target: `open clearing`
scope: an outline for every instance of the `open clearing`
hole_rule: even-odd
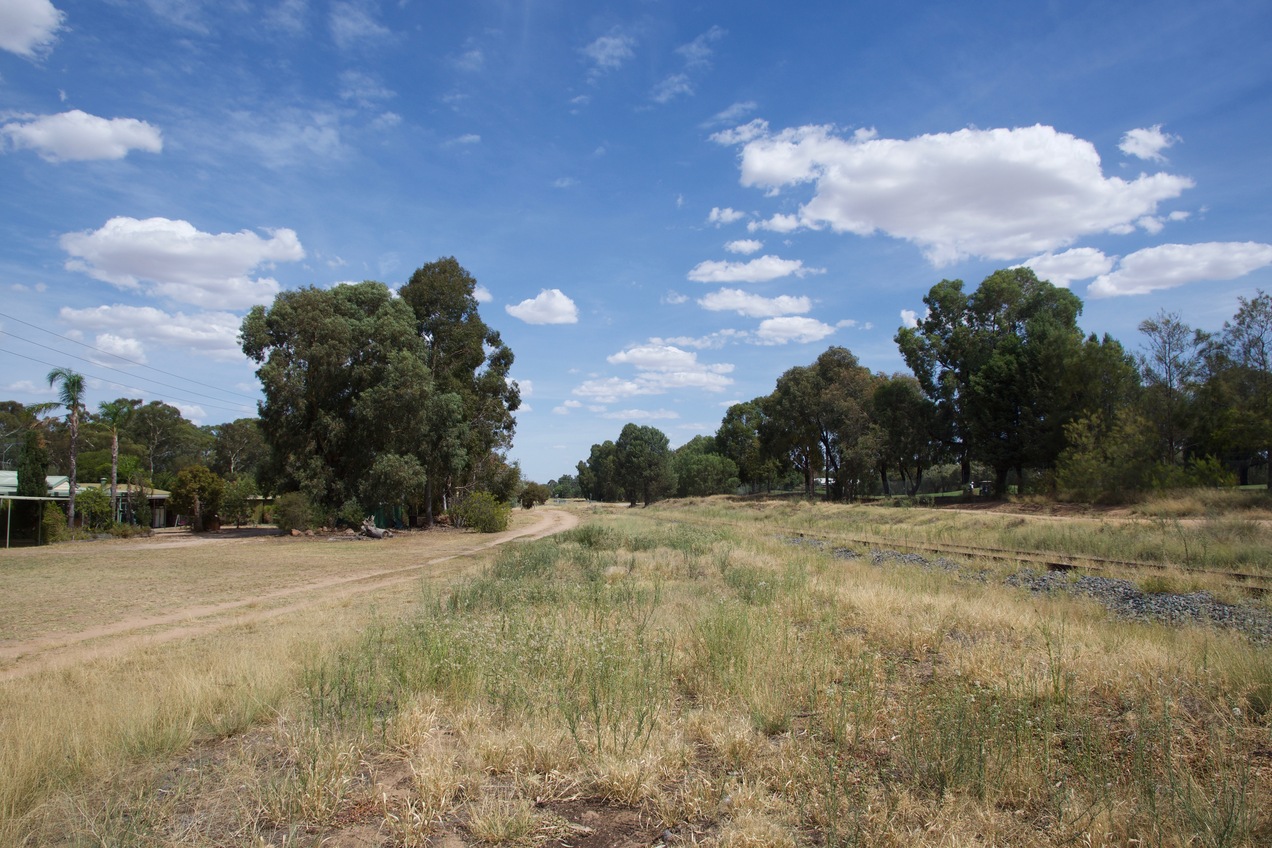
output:
[[[372,541],[343,536],[283,537],[274,532],[227,532],[202,536],[160,534],[150,539],[57,546],[8,552],[0,561],[0,681],[37,670],[204,634],[228,627],[249,625],[356,594],[380,591],[426,576],[436,579],[453,577],[471,556],[517,539],[535,539],[576,526],[578,516],[558,509],[519,514],[516,524],[505,532],[483,536],[444,529]]]
[[[1266,644],[1231,628],[1125,620],[1090,598],[1006,586],[1007,563],[973,560],[949,569],[792,539],[849,536],[1046,549],[1082,544],[1094,555],[1138,553],[1172,565],[1154,592],[1192,584],[1208,562],[1266,571],[1267,528],[1261,519],[1077,520],[772,501],[702,499],[633,510],[615,506],[514,512],[513,529],[496,537],[445,531],[405,535],[381,542],[224,535],[60,546],[0,558],[0,844],[72,846],[535,846],[1069,845],[1256,846],[1272,843],[1272,661]]]

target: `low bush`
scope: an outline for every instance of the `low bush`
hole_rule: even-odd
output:
[[[469,528],[484,533],[500,532],[508,528],[510,510],[508,506],[498,501],[490,492],[475,492],[468,496],[451,510],[451,517],[456,527]]]
[[[315,524],[314,517],[315,511],[313,506],[305,495],[299,492],[292,492],[280,496],[275,500],[274,509],[275,522],[281,532],[285,534],[294,530],[304,530],[312,528]]]

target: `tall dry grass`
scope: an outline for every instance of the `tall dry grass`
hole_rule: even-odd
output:
[[[170,763],[160,774],[68,785],[14,836],[71,845],[88,833],[114,834],[112,844],[315,844],[357,825],[385,845],[455,844],[540,845],[583,838],[591,825],[567,814],[583,802],[593,811],[635,809],[646,831],[701,845],[944,845],[955,844],[1251,846],[1272,842],[1267,752],[1272,675],[1267,649],[1232,633],[1115,621],[1093,603],[1065,597],[1037,597],[988,582],[898,565],[883,568],[784,543],[782,535],[835,521],[834,511],[819,506],[754,509],[758,522],[712,502],[661,509],[598,512],[574,532],[501,551],[481,573],[427,589],[413,606],[350,628],[321,646],[287,649],[275,692],[293,686],[294,698],[278,697],[272,719],[244,714],[225,726],[232,740],[181,754],[187,735],[138,753]],[[173,711],[210,717],[207,692]],[[170,780],[193,760],[198,778]],[[862,521],[854,510],[841,510],[841,522]],[[248,787],[228,801],[228,785]]]

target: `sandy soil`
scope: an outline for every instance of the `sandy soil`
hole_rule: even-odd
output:
[[[246,546],[276,544],[356,544],[367,551],[378,550],[383,556],[368,557],[367,568],[315,580],[299,571],[291,583],[213,603],[186,604],[155,615],[126,615],[99,625],[0,642],[0,681],[14,679],[35,672],[236,627],[250,626],[321,603],[388,588],[429,576],[446,576],[460,570],[459,561],[515,540],[537,539],[567,530],[579,524],[578,515],[563,510],[537,509],[530,523],[502,533],[488,535],[443,531],[381,541],[335,541],[322,536],[280,541],[276,533],[238,532],[201,536],[158,537],[121,546],[138,552],[190,548],[224,549],[227,556],[247,555]],[[411,543],[406,557],[393,549],[399,541]]]

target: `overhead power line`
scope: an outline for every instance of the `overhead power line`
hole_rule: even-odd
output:
[[[170,399],[191,405],[203,407],[208,407],[228,412],[239,413],[243,412],[242,407],[228,407],[192,400],[188,398],[174,397]],[[152,390],[121,383],[117,380],[85,372],[83,376],[118,385],[124,389],[144,393],[151,393]],[[13,351],[0,348],[0,353],[11,355],[53,368],[64,367],[60,365]],[[72,357],[78,359],[82,359],[79,357]],[[6,335],[12,334],[2,333]]]
[[[258,399],[252,396],[210,385],[192,379],[186,376],[163,370],[118,354],[57,333],[18,317],[0,312],[0,318],[11,320],[63,340],[114,358],[126,363],[224,394],[254,402]],[[129,375],[163,386],[195,394],[200,394],[150,378],[137,375]],[[18,339],[60,353],[56,349],[7,333]],[[124,373],[128,373],[101,363],[93,362],[92,364]],[[69,354],[65,354],[84,361],[91,361]],[[224,399],[212,398],[224,402]]]

